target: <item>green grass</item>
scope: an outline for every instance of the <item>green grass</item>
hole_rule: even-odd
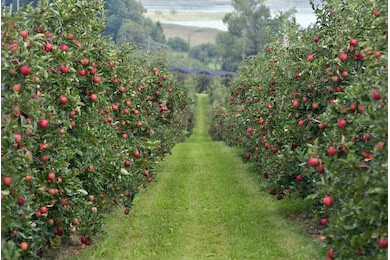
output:
[[[118,209],[107,217],[105,227],[106,234],[93,246],[78,256],[74,256],[70,259],[181,259],[290,259],[295,260],[306,259],[310,260],[323,258],[323,251],[317,241],[313,241],[308,235],[283,217],[282,209],[275,198],[259,191],[258,175],[252,171],[250,166],[242,163],[235,150],[220,142],[213,142],[208,134],[208,95],[197,95],[196,125],[192,135],[186,142],[175,146],[172,153],[160,166],[157,181],[151,184],[146,191],[136,196],[133,207],[129,216],[125,216],[122,209]]]

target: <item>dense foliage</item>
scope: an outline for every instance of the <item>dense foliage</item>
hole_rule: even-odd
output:
[[[161,24],[158,22],[155,23],[150,19],[143,17],[147,10],[143,7],[141,2],[134,0],[104,0],[104,9],[105,7],[104,18],[106,21],[106,25],[104,29],[104,34],[112,39],[119,44],[125,43],[129,42],[145,48],[149,46],[155,48],[158,44],[165,43],[165,36]],[[50,0],[19,0],[20,7],[31,4],[34,8],[39,4],[46,4],[54,1]],[[6,0],[2,2],[2,7],[5,6],[9,7],[12,3],[12,8],[15,12],[17,8],[16,0]]]
[[[243,158],[254,162],[269,185],[269,192],[279,200],[286,196],[305,198],[313,204],[312,215],[323,229],[323,239],[329,249],[328,259],[385,259],[387,252],[387,215],[388,209],[387,192],[387,143],[388,133],[387,129],[388,101],[387,89],[388,75],[388,44],[387,1],[355,1],[327,0],[321,8],[316,9],[317,19],[317,30],[300,33],[294,27],[289,33],[289,48],[284,48],[282,39],[269,44],[266,53],[261,53],[247,62],[241,69],[238,77],[233,84],[226,100],[215,107],[211,131],[214,138],[223,140],[229,144],[241,146]]]
[[[161,54],[147,55],[132,46],[124,46],[120,49],[111,41],[100,34],[105,25],[102,20],[103,2],[99,0],[82,0],[62,1],[58,0],[35,9],[27,8],[11,15],[6,9],[2,14],[2,64],[1,143],[2,255],[4,259],[31,259],[42,255],[61,237],[62,243],[76,237],[84,245],[91,243],[91,237],[100,228],[102,215],[112,205],[123,204],[124,213],[128,214],[134,194],[154,178],[154,167],[170,150],[175,142],[182,140],[188,134],[191,118],[191,103],[186,89],[174,81]]]

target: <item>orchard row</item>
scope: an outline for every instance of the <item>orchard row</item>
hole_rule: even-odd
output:
[[[2,155],[1,162],[2,188],[1,192],[2,206],[2,255],[5,259],[36,258],[46,253],[60,236],[63,243],[76,239],[85,246],[91,243],[91,237],[101,226],[102,213],[107,212],[112,205],[123,204],[124,213],[128,214],[134,194],[153,179],[155,166],[170,150],[175,142],[182,140],[190,132],[191,104],[186,88],[178,85],[169,72],[162,54],[150,55],[132,46],[124,46],[120,49],[110,40],[101,35],[104,25],[102,17],[103,1],[72,0],[68,1],[54,1],[46,6],[43,1],[37,9],[28,8],[10,15],[6,9],[2,14],[2,120],[1,143]]]
[[[317,19],[317,29],[300,32],[295,28],[288,30],[289,48],[283,47],[283,42],[277,40],[269,45],[266,52],[250,59],[241,69],[239,75],[230,88],[230,95],[214,109],[213,122],[211,133],[215,139],[223,140],[228,144],[241,146],[243,158],[254,162],[268,184],[270,193],[280,200],[285,196],[305,198],[312,206],[312,215],[323,231],[321,238],[329,249],[327,259],[384,259],[387,254],[387,212],[388,208],[387,195],[387,120],[388,44],[387,1],[345,1],[327,0],[321,8],[316,9]]]

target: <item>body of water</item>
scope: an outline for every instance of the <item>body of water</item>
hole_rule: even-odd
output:
[[[166,11],[175,10],[179,12],[221,12],[225,13],[232,12],[234,9],[230,0],[179,0],[140,0],[146,9],[156,11]],[[272,16],[276,16],[280,12],[285,12],[292,8],[295,8],[297,12],[295,15],[297,21],[301,26],[306,27],[315,22],[316,18],[309,2],[309,0],[271,0],[264,3],[270,8]],[[198,21],[168,22],[174,24],[203,27],[214,28],[226,31],[228,27],[220,20],[215,20],[213,21]],[[319,0],[314,1],[319,3]]]

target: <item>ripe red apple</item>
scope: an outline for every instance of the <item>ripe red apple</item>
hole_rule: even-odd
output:
[[[50,43],[46,43],[44,46],[44,50],[45,52],[49,52],[53,50],[53,45]]]
[[[93,94],[90,95],[89,98],[92,102],[95,102],[97,99],[98,98],[97,95],[93,93]]]
[[[38,123],[38,127],[43,128],[41,129],[45,129],[48,128],[49,124],[49,121],[45,119],[41,119]]]
[[[16,143],[20,143],[22,140],[22,135],[20,134],[15,133],[14,135],[15,141]]]
[[[20,245],[21,250],[23,251],[27,251],[29,247],[29,244],[26,242],[21,242]]]
[[[138,150],[133,153],[135,159],[139,158],[140,156],[140,152]]]
[[[114,62],[113,61],[109,61],[108,64],[110,67],[114,67]]]
[[[164,80],[164,82],[167,78],[167,77],[164,73],[162,76],[162,80]]]
[[[331,80],[332,78],[332,82],[337,83],[339,81],[339,77],[336,75],[334,76],[332,76]]]
[[[66,105],[68,102],[68,98],[65,96],[60,96],[59,101],[60,104],[62,105]]]
[[[381,94],[375,89],[373,89],[372,92],[372,98],[375,100],[380,100],[381,98]]]
[[[133,109],[132,111],[134,115],[138,115],[139,113],[140,112],[136,109]]]
[[[82,244],[87,245],[89,242],[89,238],[85,236],[81,236],[80,240]]]
[[[22,206],[23,205],[24,205],[26,201],[24,197],[19,197],[17,201],[18,205]]]
[[[325,172],[325,169],[323,165],[319,165],[317,168],[317,172],[322,174],[323,173]]]
[[[299,120],[298,122],[298,126],[304,126],[305,124],[306,123],[302,120]]]
[[[269,192],[269,194],[274,195],[275,195],[275,190],[274,189],[270,189]]]
[[[378,242],[378,246],[381,248],[387,248],[388,246],[388,239],[387,237],[383,237],[379,239]]]
[[[268,109],[272,109],[274,107],[270,104],[268,104],[267,107]]]
[[[126,89],[122,84],[119,88],[119,90],[122,94],[123,93],[127,90]]]
[[[283,199],[283,195],[282,194],[278,194],[277,196],[277,200],[279,200]]]
[[[47,155],[43,155],[41,158],[43,162],[45,162],[49,161],[50,157]]]
[[[319,126],[319,128],[323,130],[324,129],[325,129],[327,125],[324,123],[320,123]]]
[[[124,166],[127,168],[130,167],[130,160],[129,162],[128,160],[124,162]]]
[[[174,90],[172,88],[168,88],[168,92],[170,93]]]
[[[16,93],[20,92],[21,88],[21,84],[14,84],[12,88],[14,92],[18,92]]]
[[[319,36],[314,36],[313,38],[314,42],[319,43],[317,42],[321,39],[320,38]]]
[[[84,69],[82,69],[77,73],[81,76],[85,76],[86,74],[86,70]]]
[[[97,72],[98,71],[94,68],[91,68],[89,72],[90,72],[91,75],[95,75]]]
[[[47,214],[48,212],[48,210],[46,206],[41,206],[39,210],[40,213],[43,214]]]
[[[363,106],[359,106],[358,108],[358,112],[359,114],[363,114],[365,111],[365,107]]]
[[[56,177],[56,176],[54,172],[50,172],[48,175],[48,179],[50,180],[54,180]]]
[[[339,119],[337,123],[337,126],[341,129],[345,128],[347,125],[347,121],[344,119]]]
[[[341,77],[345,78],[344,79],[348,77],[349,75],[347,71],[343,71],[341,74]]]
[[[301,78],[301,73],[299,72],[298,71],[295,75],[296,80],[297,79]]]
[[[60,71],[63,73],[68,73],[69,71],[69,67],[66,66],[62,64],[60,66]]]
[[[329,249],[328,254],[328,256],[333,258],[335,253],[334,249]]]
[[[301,175],[297,175],[295,179],[296,179],[297,182],[302,182],[303,181],[303,177]]]
[[[337,155],[338,151],[337,150],[334,146],[330,146],[328,149],[328,154],[329,156],[333,156]]]
[[[28,65],[24,64],[26,65],[21,66],[20,71],[23,76],[26,76],[31,74],[31,70]]]
[[[345,53],[344,52],[340,52],[339,55],[339,59],[344,62],[348,59],[348,55]]]
[[[126,215],[129,215],[130,210],[128,209],[130,208],[126,208],[124,211],[125,216]]]
[[[381,56],[382,55],[380,51],[376,51],[374,54],[375,58],[379,59]]]
[[[293,107],[295,108],[299,108],[300,105],[298,100],[294,100],[293,103]]]
[[[314,167],[318,166],[319,162],[319,159],[315,157],[313,157],[309,159],[308,163],[310,167]]]
[[[325,196],[323,199],[323,204],[328,207],[331,207],[332,206],[334,201],[333,202],[333,197],[331,196]]]
[[[65,52],[69,50],[69,48],[66,44],[61,44],[60,49],[60,50]]]
[[[308,56],[307,54],[307,60],[311,62],[314,58],[314,55],[313,54],[309,54]]]
[[[28,31],[26,30],[22,30],[21,33],[22,38],[24,39],[28,37]]]
[[[269,143],[265,143],[264,147],[267,151],[270,147],[270,144]]]
[[[96,83],[100,83],[101,79],[99,76],[97,76],[93,78],[93,82]]]
[[[353,38],[349,40],[351,41],[349,42],[351,46],[357,46],[358,44],[358,40]]]
[[[320,223],[320,224],[325,226],[328,225],[328,219],[326,218],[321,218]]]
[[[125,133],[123,133],[122,136],[123,139],[127,139],[128,137],[129,136]]]
[[[83,58],[83,60],[82,58],[80,62],[85,66],[88,65],[89,61],[87,58]]]
[[[247,127],[247,132],[248,134],[252,134],[253,132],[253,130],[250,126],[248,129]]]

